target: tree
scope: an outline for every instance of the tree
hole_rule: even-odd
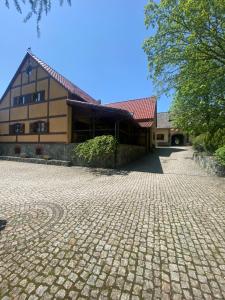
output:
[[[159,3],[153,0],[149,0],[145,10],[146,17],[145,21],[147,27],[152,26],[156,32],[144,42],[144,49],[148,57],[150,75],[162,93],[175,89],[175,97],[172,107],[172,111],[174,122],[187,131],[191,131],[195,128],[194,119],[197,124],[200,119],[199,125],[208,124],[209,126],[200,126],[201,130],[213,127],[213,123],[218,115],[224,127],[225,87],[224,83],[225,75],[225,0],[163,0]],[[209,115],[211,120],[209,123]]]
[[[18,12],[22,14],[22,5],[26,5],[26,3],[29,7],[29,11],[24,20],[26,23],[31,17],[36,16],[37,26],[37,31],[39,35],[40,31],[40,26],[39,28],[40,23],[43,13],[47,14],[46,15],[50,12],[51,8],[52,1],[50,0],[27,0],[29,1],[23,0],[15,0],[9,1],[11,0],[5,0],[5,4],[9,9],[10,5],[10,2],[12,2],[15,6]],[[64,0],[58,0],[60,5],[62,6],[64,2]],[[66,0],[69,5],[71,5],[71,0]]]

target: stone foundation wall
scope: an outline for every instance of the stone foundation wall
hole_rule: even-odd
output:
[[[116,157],[117,157],[116,162],[116,166],[119,167],[128,164],[129,162],[137,160],[137,159],[146,154],[146,152],[145,147],[133,145],[129,145],[121,144],[123,145],[119,145]]]
[[[102,157],[99,161],[95,161],[91,166],[77,158],[73,158],[72,152],[76,144],[60,144],[56,143],[34,144],[25,143],[21,144],[3,143],[0,146],[0,155],[10,157],[10,156],[15,157],[19,156],[20,157],[40,158],[44,156],[49,156],[50,159],[55,160],[67,161],[71,161],[73,165],[85,166],[89,166],[107,168],[112,168],[119,167],[137,159],[145,154],[145,148],[141,146],[131,145],[119,145],[116,154],[111,155],[106,157]],[[42,149],[42,155],[36,155],[36,149],[37,147]],[[15,154],[15,148],[19,146],[21,150],[21,154]]]
[[[208,173],[212,175],[215,175],[221,177],[225,177],[225,167],[221,166],[214,158],[213,156],[208,156],[202,153],[194,152],[193,157],[194,161],[199,164],[202,168],[205,168]]]
[[[35,144],[23,143],[19,144],[2,143],[0,145],[0,155],[3,156],[21,156],[25,155],[28,157],[37,158],[41,157],[39,156],[41,155],[36,155],[36,149],[37,147],[42,149],[42,154],[41,156],[46,155],[48,155],[51,159],[67,161],[65,160],[71,160],[71,155],[73,147],[74,149],[75,144],[61,144],[57,143]],[[21,151],[21,155],[19,155],[15,154],[15,147],[20,147]]]

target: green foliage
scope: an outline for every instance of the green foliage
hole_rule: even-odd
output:
[[[205,142],[206,134],[201,134],[197,136],[193,139],[192,144],[195,150],[199,151],[197,152],[201,152],[205,151]]]
[[[40,33],[40,27],[39,27],[42,16],[45,12],[46,15],[50,12],[52,4],[52,1],[50,0],[31,0],[27,1],[23,0],[15,0],[9,1],[11,0],[5,0],[5,4],[8,8],[10,7],[10,3],[12,2],[16,8],[18,12],[22,14],[23,11],[22,8],[23,5],[28,5],[29,7],[29,11],[24,20],[26,23],[31,17],[35,16],[36,17],[37,25],[37,31],[39,35]],[[64,0],[58,0],[59,4],[62,6],[64,2]],[[71,0],[66,0],[69,5],[71,5]]]
[[[218,162],[224,166],[225,166],[225,145],[223,146],[218,149],[217,150],[215,153],[215,157]]]
[[[205,147],[207,151],[213,153],[219,148],[225,145],[225,128],[221,129],[218,129],[213,135],[208,137],[205,141]]]
[[[147,27],[154,27],[154,34],[144,42],[144,49],[148,57],[150,75],[154,80],[159,89],[160,93],[167,92],[175,90],[175,95],[171,111],[172,118],[175,125],[192,134],[197,135],[203,132],[213,132],[221,128],[225,127],[225,87],[224,83],[225,73],[225,4],[224,0],[213,0],[209,1],[203,0],[163,0],[159,1],[155,0],[149,0],[145,10],[146,18],[145,20]]]
[[[89,163],[92,163],[98,160],[106,158],[111,155],[115,152],[117,146],[117,142],[115,138],[114,137],[109,135],[105,136],[99,136],[92,139],[86,141],[86,142],[82,143],[75,147],[74,152],[74,158],[78,157],[82,160]]]
[[[193,141],[193,145],[194,149],[200,152],[204,151],[212,154],[213,153],[219,148],[225,145],[225,128],[221,129],[219,129],[214,133],[207,133],[201,134],[194,138]]]

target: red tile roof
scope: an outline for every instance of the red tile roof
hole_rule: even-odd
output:
[[[98,101],[97,101],[70,81],[63,76],[59,73],[57,72],[44,62],[33,54],[34,53],[28,52],[28,56],[29,54],[38,64],[42,66],[43,69],[49,74],[61,85],[67,90],[71,93],[76,95],[83,99],[85,101],[89,103],[99,104]]]
[[[133,118],[136,120],[146,120],[153,119],[155,118],[156,106],[156,97],[151,97],[145,98],[130,100],[124,101],[107,104],[107,106],[115,108],[117,108],[129,111],[132,115],[133,113]]]
[[[154,122],[152,121],[148,121],[150,122],[138,122],[139,126],[143,128],[148,128],[152,127],[152,126]]]

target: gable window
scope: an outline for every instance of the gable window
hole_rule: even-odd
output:
[[[22,105],[26,104],[26,96],[23,96],[19,97],[19,104]]]
[[[164,134],[157,134],[157,140],[164,140]]]
[[[15,106],[24,105],[30,103],[37,103],[41,102],[45,100],[45,91],[38,91],[40,92],[28,94],[20,96],[14,97],[13,101],[13,105]]]
[[[37,103],[41,102],[45,100],[45,92],[43,91],[39,91],[41,92],[34,93],[33,96],[33,102]]]
[[[20,99],[20,97],[14,97],[13,102],[14,107],[15,106],[19,105]]]
[[[25,131],[25,124],[21,123],[15,123],[17,124],[10,125],[10,133],[13,134],[23,134]]]
[[[38,122],[31,123],[30,126],[30,133],[47,133],[48,131],[48,123],[44,121],[36,121]]]

